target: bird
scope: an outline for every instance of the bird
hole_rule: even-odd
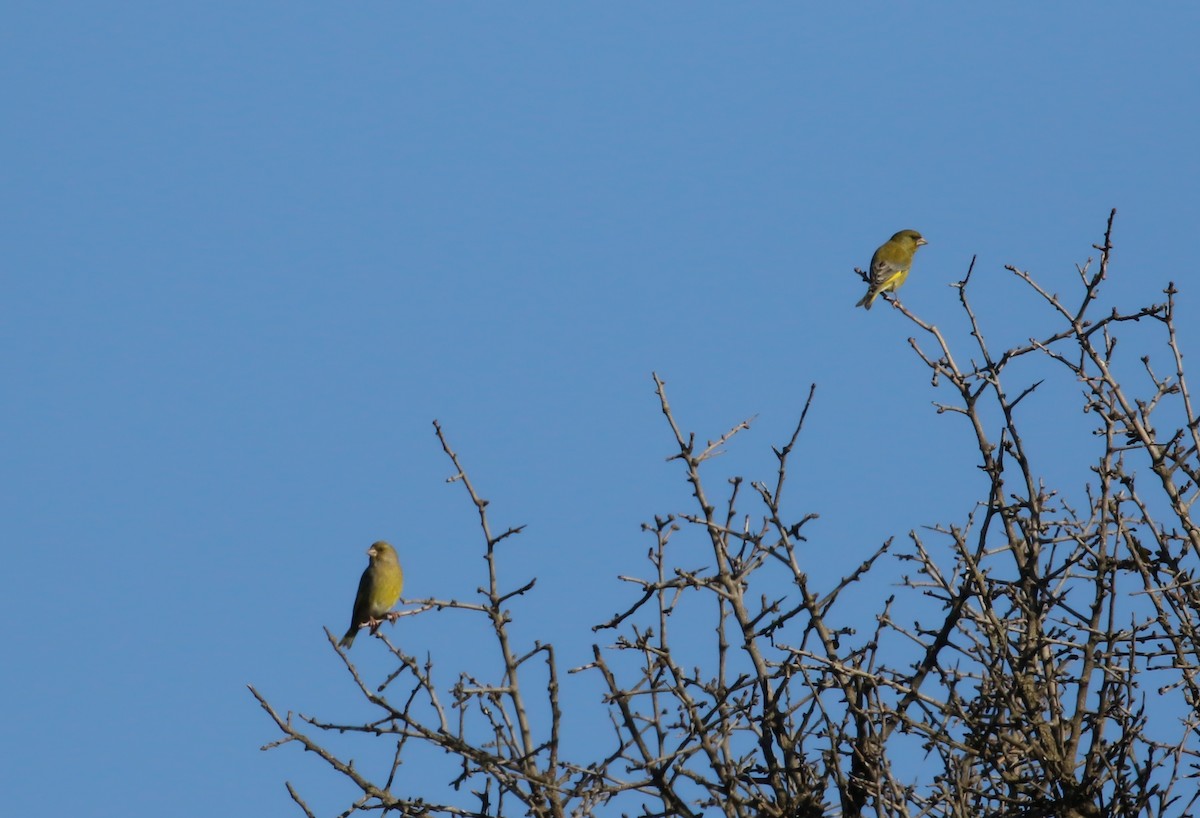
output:
[[[376,541],[365,551],[371,560],[361,576],[353,608],[351,625],[338,644],[347,650],[351,647],[360,627],[365,624],[369,626],[372,634],[376,632],[382,620],[399,598],[403,587],[403,573],[395,549],[387,541]]]
[[[928,243],[917,230],[906,229],[898,232],[876,250],[872,257],[870,267],[870,284],[867,294],[854,306],[862,306],[869,310],[878,294],[887,291],[894,291],[902,285],[908,276],[916,251],[919,247]]]

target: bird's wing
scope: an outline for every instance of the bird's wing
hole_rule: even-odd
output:
[[[877,255],[872,261],[871,270],[871,282],[873,287],[879,287],[887,281],[898,272],[900,272],[902,268],[891,262]]]
[[[370,565],[361,576],[352,613],[353,625],[360,625],[371,617],[370,606],[373,582],[371,569]]]

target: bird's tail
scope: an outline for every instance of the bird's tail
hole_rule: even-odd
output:
[[[875,297],[878,293],[870,289],[867,294],[854,306],[859,307],[863,307],[867,310],[871,309]]]
[[[356,637],[358,629],[357,626],[352,626],[346,633],[339,642],[339,646],[345,649],[349,649],[352,645]]]

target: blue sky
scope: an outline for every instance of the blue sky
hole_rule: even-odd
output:
[[[630,598],[614,577],[645,571],[643,520],[692,508],[649,377],[661,373],[683,426],[709,439],[757,415],[709,477],[768,478],[812,382],[818,394],[794,462],[793,508],[816,512],[813,578],[835,579],[885,539],[931,523],[961,520],[980,489],[964,427],[930,409],[936,395],[906,341],[913,329],[888,307],[854,311],[862,286],[853,272],[893,230],[916,227],[930,239],[901,295],[907,306],[965,341],[951,288],[977,254],[976,297],[995,343],[1025,339],[1050,323],[1002,269],[1014,263],[1066,293],[1115,206],[1117,252],[1105,302],[1132,306],[1179,282],[1185,353],[1195,349],[1196,282],[1189,247],[1198,222],[1196,11],[1179,4],[1150,12],[1120,4],[856,5],[851,12],[793,4],[610,4],[214,3],[203,4],[8,2],[0,35],[3,281],[3,527],[8,563],[0,590],[10,649],[0,687],[5,756],[0,785],[12,815],[58,810],[96,815],[154,815],[168,790],[174,815],[287,813],[286,777],[328,812],[350,801],[345,787],[299,751],[258,752],[276,734],[243,687],[253,682],[279,706],[331,717],[360,710],[320,628],[344,629],[367,544],[382,537],[400,546],[410,596],[467,597],[484,579],[475,517],[432,433],[439,418],[501,526],[529,524],[505,555],[510,580],[539,576],[538,594],[516,606],[521,638],[558,640],[565,665],[582,663],[593,639],[588,628]],[[400,623],[413,652],[441,657],[446,674],[484,649],[469,622],[429,617]],[[1048,407],[1039,434],[1063,444],[1044,468],[1077,468]],[[384,671],[382,647],[362,639],[354,654],[371,673]]]

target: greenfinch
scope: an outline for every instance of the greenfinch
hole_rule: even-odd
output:
[[[365,624],[369,626],[372,634],[376,632],[382,620],[399,598],[403,585],[403,574],[395,548],[385,541],[377,541],[367,550],[370,560],[360,579],[349,628],[338,644],[347,649],[351,647],[360,627]]]
[[[870,309],[876,297],[881,293],[887,291],[894,291],[902,285],[908,276],[917,248],[928,243],[919,232],[910,229],[899,231],[875,251],[870,264],[870,285],[867,293],[856,305]]]

